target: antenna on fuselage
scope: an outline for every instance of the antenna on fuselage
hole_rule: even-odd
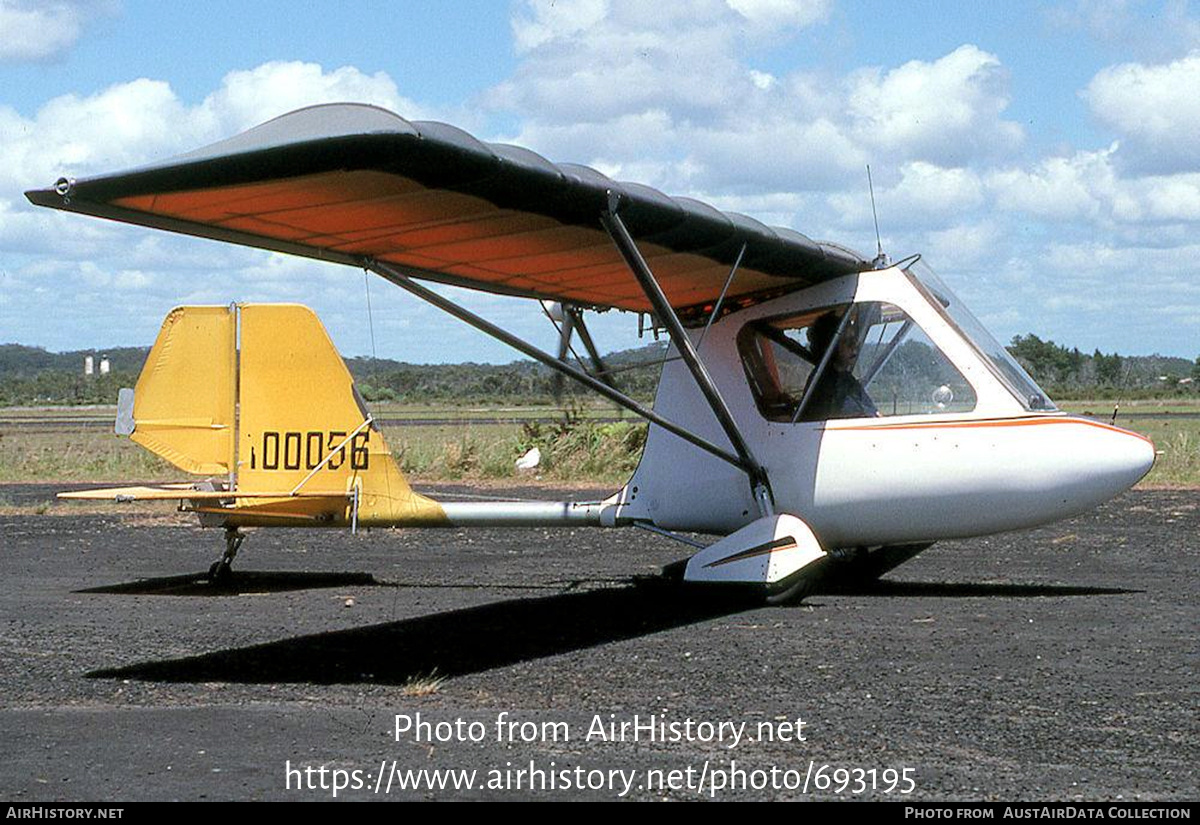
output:
[[[890,259],[883,251],[873,188],[873,183],[869,163],[866,166],[871,204],[875,229],[877,240],[877,255],[872,262],[873,269],[885,269],[891,265]]]

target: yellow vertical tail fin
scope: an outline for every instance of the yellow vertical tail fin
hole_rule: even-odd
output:
[[[249,524],[287,519],[339,524],[355,521],[365,524],[441,523],[446,518],[439,504],[412,491],[355,387],[351,375],[316,315],[307,307],[295,304],[247,304],[230,307],[181,307],[169,313],[136,387],[130,437],[188,472],[204,474],[230,474],[232,505],[204,509],[228,515],[229,523]]]

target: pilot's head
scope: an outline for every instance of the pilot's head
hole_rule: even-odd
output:
[[[845,311],[831,310],[818,318],[810,327],[808,335],[811,351],[819,358],[823,357],[837,332]],[[837,350],[830,361],[836,369],[847,370],[853,366],[859,352],[859,337],[855,322],[854,308],[850,308],[852,315],[839,341]]]

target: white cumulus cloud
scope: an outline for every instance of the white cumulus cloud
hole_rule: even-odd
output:
[[[95,17],[112,11],[111,4],[96,0],[0,0],[0,62],[10,63],[44,61],[59,57],[73,47],[80,37],[86,24]]]
[[[936,230],[957,225],[963,217],[985,204],[984,187],[978,175],[969,168],[945,168],[922,161],[913,161],[902,165],[894,185],[880,186],[879,178],[875,178],[875,193],[881,231],[886,233]],[[855,184],[830,195],[828,201],[833,211],[837,213],[843,226],[874,232],[871,201],[865,169],[859,167]]]
[[[351,101],[378,105],[413,120],[424,117],[423,107],[400,94],[394,81],[384,71],[369,75],[350,65],[327,71],[317,64],[295,61],[273,61],[248,70],[233,71],[225,76],[220,89],[208,96],[192,116],[208,125],[210,119],[215,133],[224,136],[239,132],[282,114],[307,106],[323,103]]]
[[[1114,206],[1115,218],[1129,222],[1184,222],[1200,224],[1200,172],[1167,176],[1151,176],[1126,182]]]
[[[827,0],[726,0],[727,4],[757,28],[765,30],[773,30],[782,28],[805,27],[824,21],[828,17],[831,3]]]
[[[1162,65],[1127,63],[1105,68],[1094,77],[1083,94],[1095,117],[1114,131],[1121,142],[1118,157],[1129,170],[1142,173],[1200,172],[1200,51],[1194,51],[1182,58]]]
[[[1122,55],[1161,60],[1174,57],[1200,43],[1200,21],[1190,14],[1195,5],[1186,0],[1161,0],[1157,2],[1132,2],[1128,0],[1076,0],[1073,6],[1065,4],[1050,8],[1044,14],[1050,24],[1077,37],[1080,33],[1100,43],[1117,48]]]
[[[1000,209],[1055,220],[1083,220],[1096,218],[1103,214],[1115,195],[1117,183],[1111,160],[1112,149],[1098,152],[1079,152],[1070,157],[1049,157],[1032,165],[1012,166],[995,170],[988,175],[988,187]]]
[[[864,70],[855,78],[848,102],[856,121],[856,133],[862,142],[886,152],[945,165],[958,165],[981,155],[1004,154],[1018,148],[1025,137],[1019,124],[1001,118],[1008,105],[1007,76],[998,57],[971,45],[964,45],[934,62],[912,61],[889,71]]]
[[[1022,128],[1002,116],[1008,104],[1007,74],[997,57],[968,44],[937,60],[863,70],[841,77],[809,70],[777,75],[754,66],[759,31],[795,32],[828,18],[829,3],[797,0],[706,0],[654,9],[626,0],[601,3],[527,3],[516,12],[515,27],[537,24],[537,46],[527,51],[514,74],[484,96],[489,110],[516,117],[520,129],[508,138],[554,159],[628,168],[633,161],[660,171],[660,176],[643,182],[681,194],[765,191],[829,190],[859,184],[867,161],[895,169],[916,160],[943,168],[963,167],[976,158],[1006,157],[1023,142]]]
[[[557,38],[573,35],[586,30],[604,18],[609,9],[608,0],[527,0],[526,8],[517,13],[511,22],[516,48],[523,53]]]
[[[774,85],[770,75],[744,62],[743,55],[760,47],[761,34],[798,30],[825,18],[828,3],[809,0],[714,0],[648,5],[638,0],[574,0],[570,2],[531,0],[518,7],[513,20],[516,43],[524,58],[515,75],[497,86],[488,97],[489,105],[556,122],[600,121],[648,109],[670,110],[675,119],[708,122],[727,115],[747,98]]]

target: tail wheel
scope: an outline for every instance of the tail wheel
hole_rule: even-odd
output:
[[[245,534],[235,527],[227,527],[225,531],[226,548],[221,558],[210,566],[208,573],[208,580],[214,584],[226,584],[232,579],[232,564],[245,538]]]

